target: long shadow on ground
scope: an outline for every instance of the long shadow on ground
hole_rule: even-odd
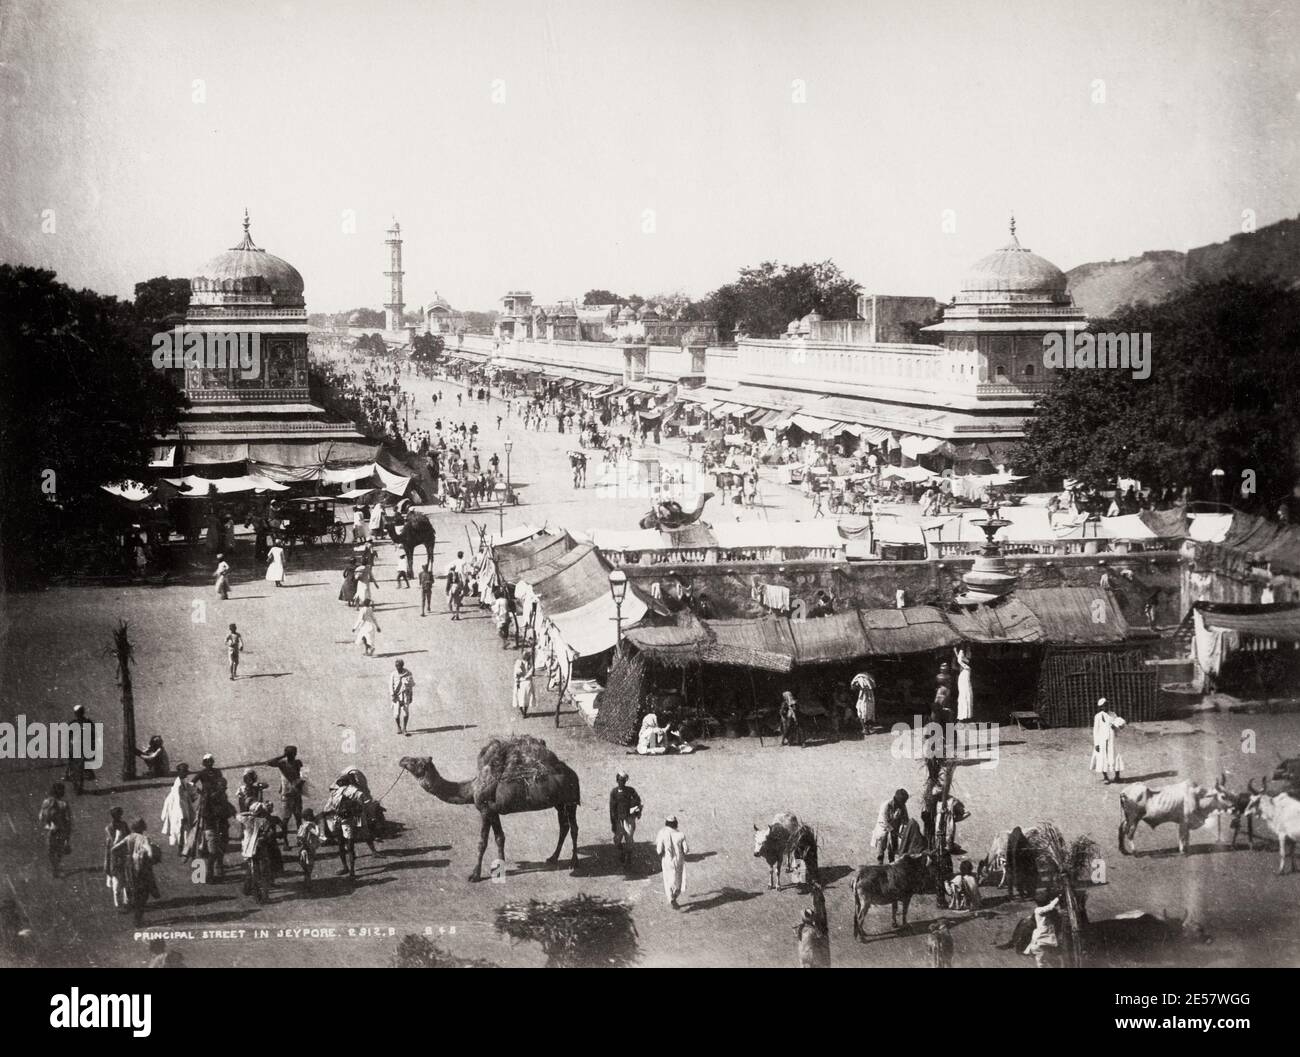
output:
[[[693,899],[682,907],[683,911],[688,913],[715,909],[733,903],[745,902],[763,896],[763,892],[751,892],[740,890],[729,886],[725,886],[717,890],[715,894],[703,899]]]

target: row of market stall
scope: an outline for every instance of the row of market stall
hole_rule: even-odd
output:
[[[608,740],[629,744],[644,714],[651,711],[714,732],[760,734],[771,729],[782,694],[790,690],[810,722],[834,725],[851,710],[853,677],[869,671],[877,687],[877,714],[883,723],[929,716],[938,668],[961,645],[969,651],[973,673],[976,721],[1006,721],[1013,712],[1033,712],[1048,726],[1087,726],[1100,696],[1123,702],[1127,718],[1154,719],[1159,713],[1157,677],[1142,646],[1134,642],[1114,597],[1105,589],[1057,587],[1022,591],[995,604],[966,607],[909,606],[901,609],[856,609],[802,621],[776,616],[737,620],[710,620],[683,613],[672,625],[643,625],[626,631],[624,650],[614,661],[595,726]]]
[[[855,673],[867,667],[878,680],[881,714],[907,718],[928,712],[936,666],[961,644],[971,649],[977,689],[977,720],[1001,720],[1017,709],[1033,708],[1052,726],[1090,723],[1098,696],[1117,696],[1133,719],[1156,717],[1157,683],[1141,645],[1135,643],[1114,595],[1106,587],[1058,587],[1023,590],[989,605],[842,610],[809,619],[774,614],[744,619],[703,618],[688,603],[658,597],[648,584],[629,579],[620,602],[611,591],[612,565],[593,542],[541,532],[491,546],[496,581],[513,587],[518,609],[560,668],[560,684],[608,673],[595,725],[611,740],[629,744],[646,711],[682,716],[707,725],[759,721],[774,713],[782,691],[790,689],[814,715],[831,713]]]
[[[1005,462],[1012,444],[1005,441],[958,443],[933,435],[878,424],[896,419],[897,409],[877,401],[778,390],[743,384],[728,390],[711,386],[694,388],[650,380],[626,381],[605,373],[562,365],[547,365],[465,348],[445,352],[444,363],[451,374],[468,381],[505,381],[522,386],[526,391],[579,396],[596,400],[622,400],[641,415],[647,426],[657,419],[672,432],[695,437],[716,434],[727,444],[739,445],[763,440],[772,445],[785,438],[796,446],[808,441],[848,455],[873,449],[897,466],[912,465],[924,457],[933,466],[980,463],[989,473]],[[944,414],[933,414],[935,433],[943,432]]]

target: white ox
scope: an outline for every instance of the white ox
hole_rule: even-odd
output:
[[[1291,863],[1291,872],[1295,872],[1295,844],[1300,841],[1300,800],[1287,793],[1272,795],[1255,791],[1253,781],[1247,785],[1252,795],[1243,817],[1260,817],[1278,838],[1280,857],[1279,874],[1285,873],[1288,859]]]
[[[1118,836],[1119,850],[1126,855],[1133,853],[1132,842],[1139,822],[1145,822],[1152,828],[1170,821],[1177,825],[1179,852],[1186,855],[1191,830],[1201,827],[1216,812],[1232,810],[1232,800],[1218,789],[1209,790],[1188,780],[1156,790],[1139,783],[1129,784],[1119,793],[1122,817]]]

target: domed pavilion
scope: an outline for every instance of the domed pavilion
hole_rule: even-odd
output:
[[[242,241],[201,264],[190,280],[191,294],[185,321],[187,356],[176,376],[192,406],[181,418],[174,466],[225,468],[222,472],[267,472],[374,458],[374,449],[349,422],[332,421],[324,409],[309,402],[307,324],[303,277],[292,264],[254,244],[248,215],[245,211]],[[202,343],[193,342],[195,332],[203,338]]]
[[[925,328],[927,332],[944,334],[944,348],[966,355],[981,385],[1005,385],[1011,391],[1035,392],[1048,378],[1043,363],[1043,336],[1050,332],[1086,329],[1087,316],[1072,303],[1065,274],[1055,265],[1020,244],[1012,216],[1009,243],[977,261],[962,280],[959,291],[945,308],[942,322]]]

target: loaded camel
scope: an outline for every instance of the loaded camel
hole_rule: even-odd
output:
[[[491,739],[479,752],[477,772],[473,779],[457,782],[442,778],[429,757],[403,757],[399,765],[415,777],[425,791],[450,804],[472,805],[479,811],[481,826],[476,866],[467,880],[474,882],[481,880],[482,863],[490,832],[495,834],[498,858],[504,861],[505,836],[499,816],[555,808],[559,827],[559,838],[554,852],[546,861],[553,864],[557,862],[566,836],[572,834],[571,869],[578,867],[576,810],[580,802],[579,778],[573,770],[557,758],[541,739],[525,735]]]
[[[413,556],[417,546],[424,545],[426,552],[426,560],[432,566],[436,536],[436,531],[426,515],[419,512],[413,511],[406,514],[400,531],[390,522],[387,526],[390,539],[403,550],[405,557],[407,578],[414,578]]]
[[[713,497],[713,493],[707,492],[700,495],[693,510],[687,512],[676,500],[661,500],[639,520],[639,528],[646,529],[670,530],[682,528],[697,521],[700,517],[708,500]]]

